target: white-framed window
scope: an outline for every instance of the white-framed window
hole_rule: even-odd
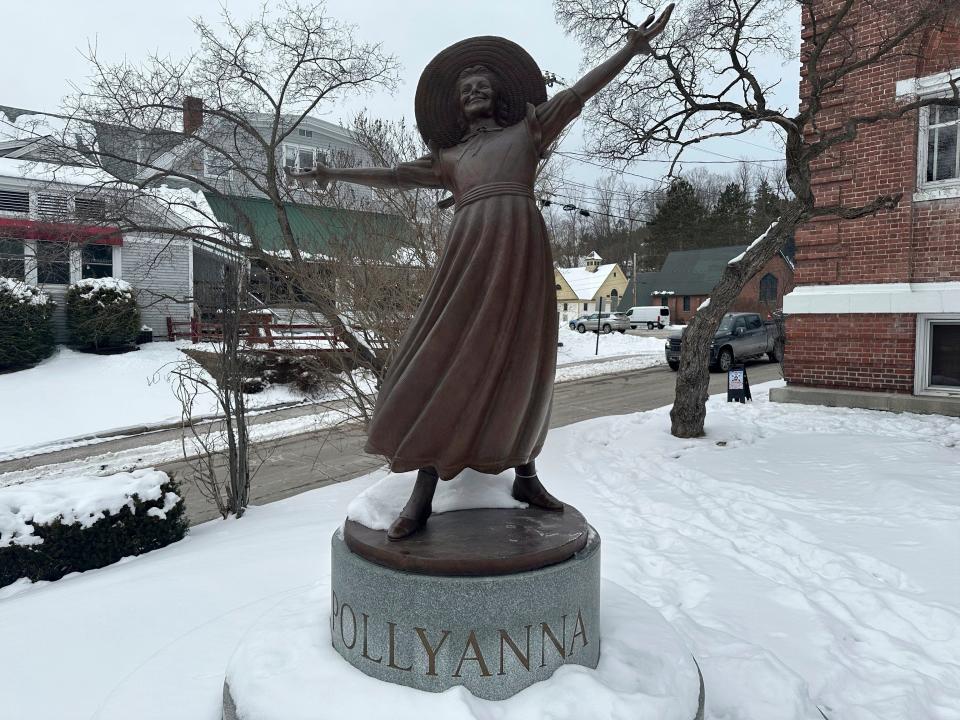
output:
[[[285,168],[291,171],[303,171],[313,169],[317,162],[326,162],[325,154],[317,148],[312,146],[299,145],[291,143],[285,143],[283,146],[283,164]]]
[[[81,247],[81,279],[94,278],[113,277],[113,247],[109,245],[97,244],[88,244]]]
[[[14,278],[21,281],[26,279],[26,267],[25,244],[21,239],[0,236],[0,277]]]
[[[960,150],[958,140],[958,109],[938,103],[919,109],[919,133],[917,149],[917,169],[915,201],[926,201],[960,197]],[[928,76],[909,78],[897,82],[896,95],[899,101],[911,101],[919,99],[936,101],[954,97],[951,83],[960,77],[960,67],[948,71]]]
[[[69,285],[71,281],[71,249],[69,243],[57,241],[37,241],[35,246],[37,285]]]
[[[68,286],[86,278],[113,277],[122,278],[122,246],[118,245],[68,243],[63,241],[28,240],[23,241],[24,249],[25,280],[30,284],[43,286],[48,285]]]
[[[211,178],[217,178],[230,179],[233,167],[232,161],[220,152],[208,147],[203,150],[203,171],[205,176]]]
[[[924,165],[924,187],[939,186],[946,184],[960,184],[960,144],[957,137],[960,132],[960,118],[958,118],[958,108],[939,105],[935,105],[925,108],[927,119],[925,144],[926,156]]]
[[[917,318],[917,331],[915,361],[915,395],[934,395],[960,398],[960,314],[919,314]]]

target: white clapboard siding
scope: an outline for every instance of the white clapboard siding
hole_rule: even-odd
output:
[[[122,279],[131,284],[135,290],[143,324],[153,329],[155,339],[166,338],[166,317],[172,317],[176,321],[189,321],[191,316],[193,287],[192,278],[192,242],[181,238],[167,238],[126,235],[121,252]]]

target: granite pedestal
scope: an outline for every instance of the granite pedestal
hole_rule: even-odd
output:
[[[477,697],[495,700],[506,699],[532,684],[550,677],[557,668],[570,663],[595,668],[599,660],[600,538],[585,522],[583,549],[560,562],[533,570],[495,575],[441,575],[399,570],[377,564],[349,550],[339,529],[332,540],[330,628],[334,650],[360,671],[381,680],[437,693],[461,684]],[[499,540],[509,545],[508,533]],[[404,543],[392,543],[401,552]]]

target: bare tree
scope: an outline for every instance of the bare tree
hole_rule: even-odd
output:
[[[588,114],[598,155],[611,160],[631,161],[658,147],[672,154],[675,168],[686,149],[713,138],[745,135],[766,127],[783,138],[786,179],[793,196],[781,214],[738,261],[729,263],[711,294],[709,305],[700,309],[685,332],[672,415],[672,433],[679,438],[703,436],[709,378],[709,346],[718,325],[744,286],[783,246],[799,225],[817,217],[860,218],[897,207],[900,194],[879,195],[859,205],[817,204],[811,184],[812,167],[873,124],[894,121],[933,103],[960,106],[960,94],[954,80],[952,98],[924,98],[867,109],[838,106],[829,100],[851,76],[867,72],[889,56],[913,52],[927,29],[956,17],[960,10],[959,0],[919,0],[907,3],[887,0],[692,0],[682,3],[653,53],[628,69],[623,83],[611,85]],[[556,16],[568,32],[579,39],[589,58],[602,55],[635,26],[629,11],[648,12],[655,6],[647,0],[555,0]],[[764,63],[795,56],[799,33],[789,20],[799,8],[808,32],[801,61],[803,103],[795,113],[774,104],[774,92],[780,80],[765,79]],[[859,22],[869,22],[881,32],[868,34],[855,31]]]
[[[249,497],[250,464],[242,383],[246,373],[242,356],[251,332],[247,304],[251,301],[244,272],[251,261],[276,278],[290,278],[292,266],[315,278],[309,300],[331,326],[333,336],[350,350],[350,371],[357,365],[377,372],[384,361],[355,331],[338,304],[336,280],[315,261],[317,252],[294,228],[294,206],[313,201],[307,193],[289,184],[284,173],[284,146],[313,114],[348,94],[393,86],[398,63],[378,45],[358,41],[354,28],[329,17],[323,3],[266,5],[255,17],[240,20],[224,8],[217,21],[194,20],[198,50],[180,58],[154,54],[142,59],[111,63],[102,60],[94,46],[88,51],[89,79],[66,100],[62,145],[82,152],[89,162],[123,180],[103,192],[112,199],[102,220],[124,232],[197,242],[229,258],[210,282],[214,298],[205,309],[219,325],[218,365],[210,372],[225,421],[229,481],[225,484],[206,471],[209,489],[218,496],[221,511],[241,515]],[[265,232],[262,217],[253,217],[243,199],[254,198],[267,209],[272,228]],[[195,368],[180,375],[185,381],[200,382],[202,374]],[[184,303],[203,300],[202,293],[166,299]],[[224,207],[231,218],[229,227],[222,220]],[[226,267],[236,267],[238,272],[227,278]],[[207,201],[217,201],[219,214]]]
[[[220,289],[221,322],[214,353],[203,353],[213,356],[213,362],[206,367],[194,356],[173,368],[171,373],[175,378],[174,391],[181,403],[184,432],[182,437],[183,453],[188,467],[187,478],[193,481],[202,495],[216,506],[222,517],[242,517],[248,505],[252,478],[259,466],[252,468],[246,409],[245,384],[249,364],[243,353],[244,326],[249,320],[241,301],[244,296],[245,273],[233,271],[227,273]],[[194,422],[198,401],[202,397],[214,397],[222,421],[203,425]]]

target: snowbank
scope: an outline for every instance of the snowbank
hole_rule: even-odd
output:
[[[0,547],[11,545],[33,545],[43,543],[42,538],[34,534],[35,525],[48,525],[56,520],[65,525],[78,524],[85,529],[108,515],[116,515],[123,506],[134,510],[134,495],[143,501],[160,499],[162,493],[161,486],[170,480],[166,473],[152,469],[143,469],[127,473],[118,473],[104,477],[84,476],[46,480],[0,488]],[[164,498],[163,507],[150,515],[163,518],[180,500],[178,495],[169,491]]]
[[[640,355],[657,355],[664,363],[664,339],[615,332],[599,335],[599,354],[595,355],[597,348],[597,336],[594,332],[579,333],[563,324],[560,329],[558,340],[564,344],[557,349],[557,365],[562,366],[596,359]]]
[[[960,570],[957,528],[960,523],[960,419],[772,404],[760,385],[748,406],[711,399],[703,439],[682,441],[669,435],[668,409],[589,421],[551,431],[537,466],[548,490],[581,509],[603,537],[603,574],[656,609],[671,623],[701,663],[706,685],[707,717],[743,720],[823,720],[817,707],[834,720],[954,720],[960,703]],[[218,717],[223,674],[240,639],[271,607],[329,578],[328,538],[342,523],[351,500],[383,476],[381,472],[250,510],[242,520],[213,522],[194,528],[188,540],[131,561],[38,587],[24,584],[8,589],[0,613],[0,636],[18,655],[0,674],[0,696],[9,717],[77,717],[159,719]],[[614,717],[635,718],[629,682],[643,668],[624,666],[616,705],[597,709]],[[444,718],[494,717],[457,692],[433,698],[444,705]],[[348,714],[350,708],[337,707],[330,714]]]
[[[148,424],[178,421],[181,417],[181,404],[173,393],[171,370],[188,359],[179,349],[192,347],[188,342],[158,342],[141,345],[139,351],[115,355],[98,355],[78,352],[63,346],[58,347],[56,354],[32,368],[0,376],[0,457],[23,454],[27,450],[67,439],[91,435],[99,432]],[[249,397],[248,407],[255,408],[277,403],[303,400],[303,395],[285,386],[272,386],[263,392]],[[218,411],[215,400],[209,393],[201,392],[196,401],[196,415],[209,415]],[[56,399],[53,404],[43,398]]]

